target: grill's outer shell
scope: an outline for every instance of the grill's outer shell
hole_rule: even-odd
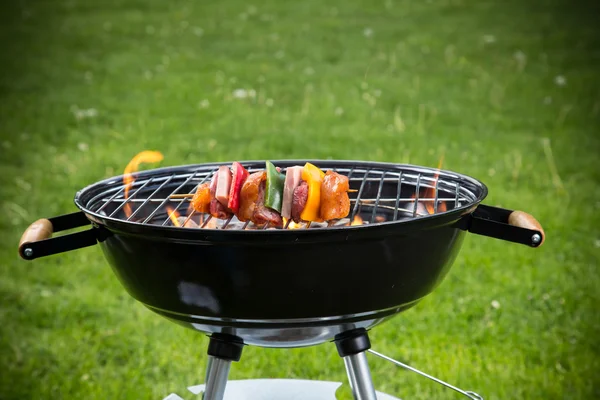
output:
[[[477,201],[444,213],[406,221],[360,226],[306,230],[231,231],[176,228],[129,223],[90,212],[84,205],[100,188],[117,183],[119,177],[97,183],[77,193],[75,202],[100,231],[101,247],[114,272],[130,295],[157,313],[192,328],[207,332],[221,332],[239,335],[246,343],[269,347],[288,347],[310,345],[330,340],[335,334],[356,327],[371,327],[414,305],[438,286],[447,274],[461,247],[465,232],[467,217],[487,195],[487,188],[480,182],[462,175],[449,173],[463,184],[471,185],[478,195]],[[431,173],[433,169],[393,164],[311,160],[315,165],[325,168],[342,167],[350,164],[376,168],[409,169]],[[199,167],[189,166],[148,171],[139,175],[169,173]],[[278,166],[301,165],[307,160],[273,161]],[[215,166],[228,163],[209,164]]]

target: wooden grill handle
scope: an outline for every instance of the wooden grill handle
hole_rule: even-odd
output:
[[[32,243],[51,238],[53,233],[53,226],[49,219],[39,219],[33,223],[26,229],[21,238],[19,244],[19,252],[22,257],[25,256],[23,252],[27,246],[27,244]]]
[[[541,235],[539,246],[543,245],[545,238],[545,233],[540,223],[531,215],[522,211],[513,211],[509,216],[508,223],[513,226],[540,231]]]

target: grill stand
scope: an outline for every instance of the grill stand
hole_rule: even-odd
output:
[[[366,356],[366,352],[372,347],[366,331],[362,329],[355,329],[336,336],[335,341],[339,356],[343,358],[351,388],[355,400],[378,400],[373,384]],[[240,361],[243,345],[242,340],[232,335],[215,333],[211,335],[207,353],[209,355],[204,389],[203,400],[223,400],[228,377],[232,361]]]
[[[366,356],[368,352],[436,382],[459,393],[472,400],[483,400],[483,397],[472,391],[464,391],[443,381],[375,351],[371,349],[371,344],[366,330],[362,328],[348,331],[336,336],[334,340],[339,354],[344,361],[348,378],[353,394],[354,400],[377,400],[378,396],[373,384]],[[202,400],[224,400],[228,377],[232,361],[240,361],[242,350],[244,345],[241,339],[232,335],[215,333],[211,335],[208,350],[209,359],[207,368],[205,384],[203,388]],[[181,397],[174,397],[175,400]]]
[[[228,377],[232,361],[240,361],[243,345],[242,340],[232,335],[220,334],[211,335],[207,353],[209,356],[205,380],[206,384],[203,396],[203,400],[223,400]]]
[[[339,355],[343,358],[347,373],[348,378],[353,394],[355,400],[377,400],[377,398],[371,376],[366,355],[366,351],[370,349],[371,345],[366,330],[362,329],[358,329],[341,334],[336,337],[335,341]]]

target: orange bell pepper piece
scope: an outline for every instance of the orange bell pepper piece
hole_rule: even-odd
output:
[[[318,167],[310,163],[306,163],[302,172],[302,179],[308,183],[308,195],[306,205],[301,213],[300,218],[305,221],[318,222],[324,222],[320,217],[320,202],[321,186],[325,173],[321,171]]]

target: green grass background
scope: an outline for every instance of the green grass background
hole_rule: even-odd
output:
[[[591,2],[430,0],[426,1],[218,1],[68,1],[16,1],[3,3],[0,18],[0,263],[0,399],[160,399],[172,391],[191,399],[184,387],[203,382],[207,337],[159,318],[129,297],[113,275],[97,246],[25,263],[16,252],[19,235],[33,220],[75,211],[71,198],[84,185],[121,173],[128,160],[142,149],[160,150],[166,156],[161,166],[227,160],[299,158],[363,159],[435,166],[443,153],[445,168],[482,178],[491,191],[485,203],[531,212],[544,224],[548,241],[538,250],[470,234],[447,280],[419,305],[371,332],[373,348],[490,399],[590,399],[599,397],[599,318],[600,176],[598,158],[600,117],[598,7]],[[346,380],[343,365],[331,343],[316,347],[290,350],[248,348],[231,373],[231,379],[268,377]],[[405,399],[455,399],[459,395],[369,355],[377,389]],[[233,96],[237,89],[245,89],[246,99]]]

